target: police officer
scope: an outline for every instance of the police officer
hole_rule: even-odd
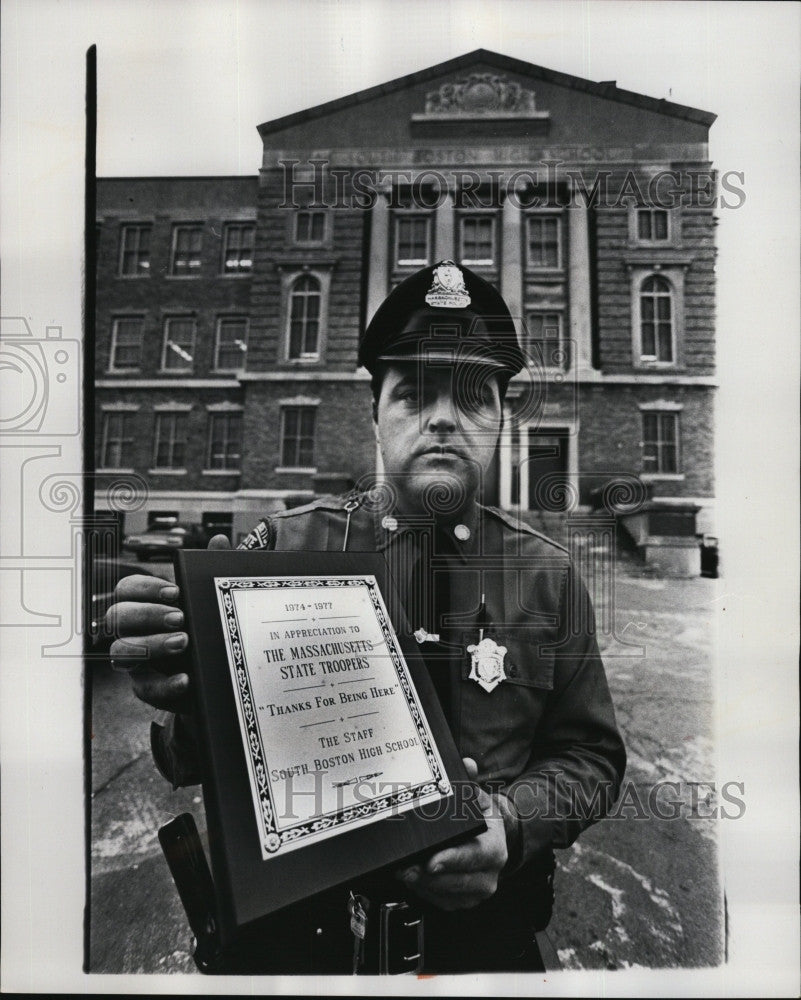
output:
[[[261,928],[220,971],[279,972],[377,971],[381,946],[393,972],[406,968],[436,972],[533,971],[543,968],[533,934],[548,925],[553,899],[554,848],[564,848],[614,804],[626,758],[595,639],[592,607],[565,549],[502,511],[479,504],[478,496],[498,446],[507,383],[525,364],[506,303],[492,286],[467,268],[445,261],[415,273],[395,288],[377,311],[361,341],[359,359],[372,376],[373,418],[383,462],[382,483],[340,498],[326,498],[265,518],[242,543],[244,548],[383,551],[468,772],[479,785],[487,832],[400,871],[380,873],[295,906]],[[161,772],[176,786],[198,782],[185,656],[190,637],[184,632],[177,588],[146,576],[122,579],[109,618],[116,635],[111,657],[125,657],[138,698],[168,712],[151,729],[154,756]],[[422,929],[422,960],[404,930],[389,943],[379,941],[379,913],[400,908],[407,917],[401,926]],[[211,546],[228,545],[220,535]]]

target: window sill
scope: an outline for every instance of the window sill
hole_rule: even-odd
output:
[[[280,474],[317,474],[317,467],[286,467],[280,466],[274,468],[274,472]]]
[[[135,376],[141,374],[142,369],[139,367],[137,368],[128,368],[124,369],[114,368],[110,368],[106,370],[105,374],[110,376],[119,375],[125,377]]]
[[[235,273],[231,272],[222,272],[217,276],[227,279],[240,279],[252,277],[252,269]]]
[[[170,274],[163,276],[168,280],[187,280],[198,279],[204,276],[200,273],[193,274],[186,274],[184,275]]]
[[[188,470],[185,468],[149,468],[147,471],[149,475],[172,476],[183,476],[188,474]]]
[[[205,476],[241,476],[241,469],[205,469],[200,473]]]
[[[144,274],[125,275],[121,274],[117,274],[118,279],[128,280],[147,279],[151,277],[151,273],[142,273]]]
[[[136,470],[132,467],[99,467],[95,469],[95,474],[135,474]]]
[[[667,239],[663,240],[634,240],[629,242],[628,249],[652,249],[656,250],[663,249],[680,249],[681,245],[672,239]]]
[[[157,372],[158,375],[173,376],[190,376],[194,374],[194,369],[172,369],[160,368]]]
[[[685,480],[685,475],[676,473],[646,473],[644,472],[639,475],[640,480],[645,483],[664,481],[670,481],[677,482]]]

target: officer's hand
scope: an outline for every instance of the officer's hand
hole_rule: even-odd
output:
[[[115,603],[110,606],[106,615],[106,623],[111,633],[117,637],[110,647],[113,666],[129,670],[134,692],[139,699],[156,708],[177,712],[189,712],[189,677],[185,671],[186,661],[183,655],[188,645],[189,635],[183,630],[184,614],[177,606],[180,594],[178,587],[159,578],[141,575],[134,575],[122,578],[115,588]],[[225,535],[216,535],[209,542],[209,549],[231,548]]]
[[[492,896],[497,889],[499,876],[508,859],[507,838],[502,811],[489,795],[478,788],[478,802],[485,816],[487,830],[458,846],[443,850],[433,855],[424,866],[415,865],[400,873],[401,880],[425,900],[445,910],[454,910],[472,907]],[[478,768],[472,759],[465,757],[464,762],[470,778],[476,778]]]

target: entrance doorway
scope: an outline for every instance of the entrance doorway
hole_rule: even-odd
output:
[[[514,429],[512,437],[511,488],[511,503],[523,510],[565,511],[570,491],[558,487],[568,481],[568,450],[569,436],[565,428],[522,427]]]

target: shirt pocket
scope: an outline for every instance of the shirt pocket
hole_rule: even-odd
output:
[[[532,743],[554,685],[554,655],[539,648],[544,644],[539,637],[524,638],[513,630],[491,629],[486,636],[505,649],[503,678],[488,690],[471,677],[472,657],[466,647],[478,644],[476,632],[465,634],[459,689],[459,717],[457,739],[461,754],[476,759],[481,776],[509,781],[522,772],[531,754]],[[492,676],[492,670],[484,670],[485,679]]]
[[[493,639],[497,645],[506,649],[503,662],[505,678],[499,682],[499,686],[508,685],[516,687],[538,689],[545,691],[553,690],[554,683],[554,653],[545,649],[546,643],[544,638],[533,633],[507,632],[490,630],[487,637]],[[474,655],[467,652],[467,647],[474,644],[478,645],[476,636],[469,637],[465,632],[465,654],[462,660],[461,676],[463,681],[476,684],[470,677]]]

